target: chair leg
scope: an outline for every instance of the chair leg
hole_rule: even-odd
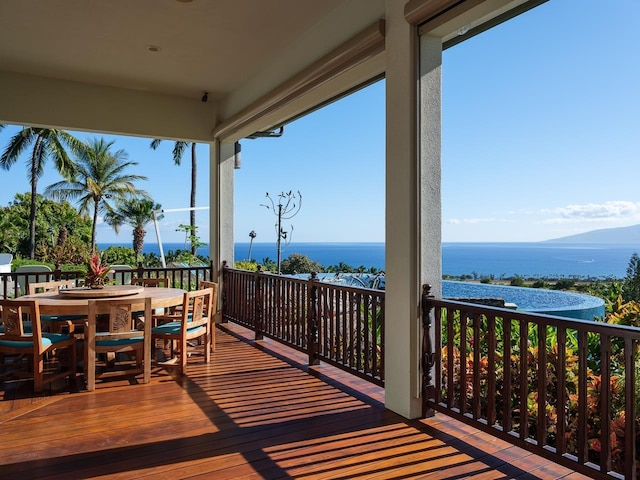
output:
[[[204,344],[204,351],[205,363],[209,363],[210,361],[212,340],[212,332],[210,328],[210,324],[209,323],[207,330],[208,330],[205,335]]]
[[[186,338],[183,337],[181,340],[180,353],[180,374],[183,376],[186,370],[188,356],[187,347],[188,347]]]
[[[43,356],[39,354],[39,358],[33,358],[33,374],[34,388],[34,392],[40,393],[43,389],[43,383],[44,361]]]

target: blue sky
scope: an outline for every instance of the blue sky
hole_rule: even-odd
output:
[[[639,0],[594,1],[552,0],[530,12],[443,52],[443,185],[443,242],[539,241],[597,229],[640,224],[640,214],[638,113],[640,109],[638,88],[640,48],[635,34],[640,16]],[[236,170],[235,241],[249,241],[249,231],[257,232],[256,242],[275,242],[275,215],[262,206],[267,192],[274,196],[283,191],[300,191],[303,197],[302,210],[283,227],[293,231],[293,242],[384,242],[384,189],[384,82],[380,82],[286,126],[283,137],[242,141],[242,169]],[[130,160],[138,162],[137,172],[150,178],[141,184],[165,209],[182,208],[189,204],[190,158],[186,154],[181,167],[174,166],[171,159],[172,142],[166,140],[156,152],[149,148],[150,139],[102,136],[115,140],[114,149],[126,149]],[[0,205],[5,206],[17,192],[29,191],[24,158],[9,171],[0,170]],[[198,145],[198,206],[208,206],[208,146]],[[163,220],[162,241],[182,241],[176,225],[188,222],[188,213],[171,213]],[[131,242],[130,232],[124,229],[117,237],[106,225],[99,226],[98,242]],[[59,179],[50,163],[38,190]],[[198,212],[201,238],[208,238],[207,212]],[[9,126],[0,133],[0,149],[19,127]],[[148,228],[148,242],[156,239],[152,228]],[[76,132],[80,138],[98,136]]]

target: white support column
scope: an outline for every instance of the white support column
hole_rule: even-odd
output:
[[[441,170],[440,162],[441,154],[441,42],[439,38],[418,37],[415,29],[404,19],[403,2],[387,0],[386,47],[387,64],[386,79],[387,147],[386,158],[386,270],[385,387],[385,406],[409,419],[421,416],[421,379],[420,360],[422,333],[420,304],[421,286],[425,283],[432,284],[435,296],[441,292],[441,200],[440,196]]]
[[[420,95],[418,100],[420,124],[419,149],[420,166],[421,230],[422,255],[421,264],[421,284],[427,283],[432,286],[431,294],[441,298],[442,284],[442,251],[441,244],[442,222],[441,193],[441,178],[442,174],[441,163],[441,82],[442,48],[441,38],[423,35],[420,37],[419,72]]]
[[[222,143],[214,140],[210,150],[211,159],[210,198],[210,256],[216,269],[220,269],[223,261],[227,261],[231,267],[234,261],[233,217],[234,213],[234,143]]]
[[[420,281],[419,230],[419,184],[416,142],[417,130],[417,35],[414,28],[405,21],[403,8],[405,3],[394,0],[387,0],[386,5],[386,142],[386,248],[385,271],[386,275],[385,310],[385,406],[407,418],[418,418],[421,413],[419,373],[419,285]]]

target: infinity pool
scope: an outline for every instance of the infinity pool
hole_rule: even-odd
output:
[[[443,281],[443,298],[496,298],[503,299],[507,303],[515,304],[518,310],[555,315],[572,318],[588,320],[593,320],[594,316],[603,317],[605,311],[603,299],[592,296],[578,293],[525,287],[520,287],[452,281]]]
[[[543,289],[454,281],[443,281],[443,298],[452,299],[502,299],[506,303],[515,305],[516,309],[534,313],[540,313],[584,320],[592,320],[596,317],[604,317],[605,311],[603,300],[593,296],[571,292]],[[385,275],[359,274],[332,274],[324,273],[317,276],[323,281],[340,285],[346,285],[378,289],[385,289]],[[308,278],[308,274],[304,274],[297,277]]]

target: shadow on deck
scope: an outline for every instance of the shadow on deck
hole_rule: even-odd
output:
[[[84,478],[154,478],[277,479],[293,478],[316,479],[406,479],[410,478],[451,479],[581,479],[585,477],[442,415],[423,421],[408,421],[383,408],[383,389],[326,365],[306,367],[306,356],[270,340],[251,342],[252,332],[232,324],[226,324],[218,330],[217,348],[209,366],[194,358],[185,377],[178,381],[162,370],[155,368],[151,384],[130,386],[119,383],[98,384],[95,392],[64,393],[41,397],[5,398],[0,404],[0,477],[7,478],[79,479]]]

